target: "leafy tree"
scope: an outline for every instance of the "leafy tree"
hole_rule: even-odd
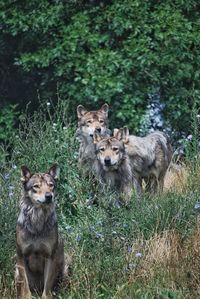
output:
[[[84,104],[89,107],[95,107],[104,102],[110,103],[112,109],[111,120],[117,127],[126,124],[134,131],[138,132],[140,120],[147,106],[149,94],[159,93],[165,105],[164,111],[166,119],[177,131],[190,131],[191,107],[194,101],[199,105],[200,101],[200,90],[199,86],[200,72],[200,58],[199,54],[200,32],[200,6],[198,1],[180,1],[176,0],[158,1],[123,0],[107,1],[45,0],[17,1],[13,2],[3,0],[0,12],[1,33],[0,42],[3,46],[1,61],[8,54],[10,72],[15,69],[14,78],[22,78],[21,82],[18,82],[18,87],[30,91],[30,96],[35,100],[37,88],[43,98],[56,100],[57,94],[69,103],[69,115],[75,115],[75,106],[80,103]],[[19,100],[20,96],[16,95],[14,99]]]

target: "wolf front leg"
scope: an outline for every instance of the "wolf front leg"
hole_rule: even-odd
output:
[[[23,257],[17,257],[16,267],[15,276],[15,281],[17,296],[17,298],[26,299],[31,299],[31,293],[29,287],[28,279],[26,271],[26,266]]]
[[[55,262],[53,258],[51,257],[45,259],[44,279],[44,288],[41,299],[48,299],[52,298],[52,296],[51,292],[55,282],[56,277],[55,264],[54,266]]]

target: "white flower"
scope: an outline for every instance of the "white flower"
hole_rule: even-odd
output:
[[[187,138],[188,140],[192,140],[192,136],[193,138],[192,134],[188,135]]]
[[[142,257],[142,253],[138,252],[135,254],[135,257]]]

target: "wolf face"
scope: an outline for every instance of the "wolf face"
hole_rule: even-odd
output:
[[[51,167],[47,173],[37,174],[31,174],[30,170],[25,166],[22,166],[22,181],[24,186],[25,196],[25,197],[29,199],[33,205],[37,207],[41,206],[44,207],[51,204],[54,204],[55,196],[56,178],[57,180],[59,170],[57,166],[58,165],[55,165]]]
[[[94,142],[96,145],[96,152],[97,158],[105,171],[109,171],[117,169],[123,160],[124,158],[125,152],[125,148],[123,142],[114,137],[109,137],[103,138],[95,132],[94,137]]]
[[[91,136],[92,138],[96,129],[101,135],[105,135],[108,124],[108,114],[109,106],[105,103],[99,110],[93,111],[88,111],[81,105],[80,104],[77,108],[78,124],[79,129],[80,128],[82,133]]]

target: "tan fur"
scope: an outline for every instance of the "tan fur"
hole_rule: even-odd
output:
[[[129,135],[128,128],[124,128],[119,130],[115,130],[115,136],[121,136],[126,148],[126,152],[130,158],[132,170],[135,176],[140,187],[140,192],[142,189],[142,181],[145,180],[145,187],[146,191],[153,193],[163,190],[164,178],[172,157],[172,148],[165,134],[158,131],[150,134],[145,137],[138,137],[133,135]]]
[[[100,136],[97,132],[94,135],[94,142],[95,146],[96,158],[93,164],[93,171],[100,183],[115,190],[118,190],[120,194],[124,197],[129,200],[131,195],[133,191],[133,185],[137,190],[137,183],[133,174],[129,157],[125,151],[125,146],[122,140],[116,137],[106,137]]]
[[[15,276],[17,297],[29,299],[32,292],[41,293],[43,299],[50,298],[51,296],[51,292],[57,283],[62,277],[64,269],[64,248],[62,239],[59,237],[55,209],[55,195],[56,181],[58,174],[58,168],[55,164],[47,173],[32,174],[26,166],[22,167],[22,180],[24,187],[24,195],[21,202],[20,209],[20,213],[17,221],[16,232],[16,248],[17,252],[16,259],[16,269]]]
[[[79,151],[79,163],[80,167],[85,167],[87,171],[91,166],[93,162],[95,159],[95,154],[93,140],[93,136],[95,131],[99,132],[102,136],[106,136],[110,135],[110,131],[108,128],[108,115],[109,105],[105,104],[98,110],[92,111],[88,111],[81,105],[78,106],[77,109],[78,124],[78,128],[76,132],[76,136],[79,142],[80,142]]]

